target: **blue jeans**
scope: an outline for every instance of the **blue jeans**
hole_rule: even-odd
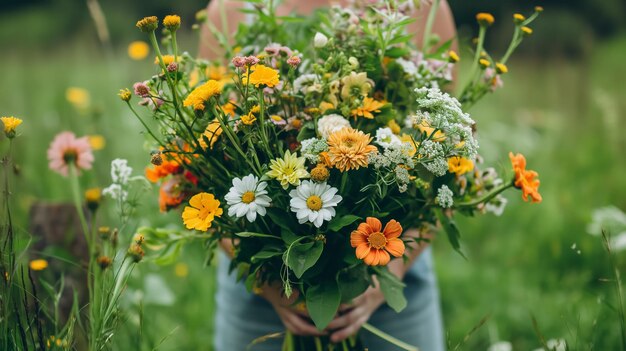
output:
[[[385,304],[375,311],[369,321],[371,325],[405,342],[418,347],[420,351],[444,351],[444,343],[442,321],[437,283],[432,268],[432,254],[430,248],[426,248],[407,273],[404,280],[406,285],[405,294],[409,305],[398,314]],[[284,331],[284,326],[270,304],[263,298],[247,292],[242,282],[236,283],[234,274],[228,275],[228,258],[220,252],[220,262],[218,270],[218,290],[216,296],[215,351],[244,351],[252,340],[261,336]],[[373,351],[391,351],[402,350],[362,329],[361,336],[364,346]],[[277,351],[281,349],[282,339],[270,339],[249,348],[250,351]]]

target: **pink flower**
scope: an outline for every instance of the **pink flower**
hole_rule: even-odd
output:
[[[294,68],[296,68],[301,62],[301,58],[298,56],[293,56],[286,60],[287,64],[288,64]]]
[[[150,96],[150,90],[146,83],[144,82],[138,82],[133,85],[133,86],[135,94],[141,97],[145,98]]]
[[[485,70],[484,77],[485,81],[489,87],[491,92],[493,92],[499,88],[503,87],[503,82],[500,76],[496,72],[493,68],[486,68]]]
[[[281,48],[281,45],[277,43],[272,43],[267,46],[264,49],[265,52],[270,55],[274,55],[278,54]]]
[[[237,56],[232,59],[232,61],[233,65],[237,68],[239,68],[243,67],[246,63],[246,58],[239,56]]]
[[[246,64],[252,66],[257,64],[261,61],[260,60],[258,57],[254,56],[248,56],[244,59],[246,60]]]
[[[94,158],[87,136],[78,138],[72,132],[66,131],[60,133],[55,137],[47,151],[47,155],[49,162],[49,168],[64,176],[68,176],[69,167],[73,165],[79,170],[91,169]]]

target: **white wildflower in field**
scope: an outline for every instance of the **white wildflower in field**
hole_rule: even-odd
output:
[[[451,208],[454,202],[453,197],[453,193],[449,188],[447,185],[442,185],[438,190],[438,194],[436,198],[436,202],[442,207],[445,208]]]
[[[231,181],[233,185],[225,196],[226,201],[229,206],[228,215],[239,218],[245,216],[249,222],[255,222],[257,215],[264,216],[266,213],[266,208],[270,206],[271,200],[266,189],[268,183],[264,182],[260,182],[256,176],[251,174],[242,178],[235,178]]]

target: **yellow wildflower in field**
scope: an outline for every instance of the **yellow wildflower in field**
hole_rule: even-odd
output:
[[[369,134],[365,134],[361,131],[350,128],[345,128],[331,134],[328,138],[328,153],[330,162],[332,166],[338,169],[342,172],[368,166],[368,155],[377,151],[376,146],[369,144],[372,140]]]
[[[205,103],[212,97],[220,94],[222,90],[222,85],[218,82],[214,80],[210,80],[202,85],[194,89],[187,97],[183,102],[183,105],[186,107],[193,106],[194,110],[205,110]]]
[[[408,152],[407,152],[410,157],[414,156],[417,152],[417,146],[418,144],[410,134],[403,134],[400,136],[400,140],[404,143],[408,144],[411,148]]]
[[[4,117],[0,117],[0,119],[2,122],[4,127],[4,131],[6,136],[11,139],[15,136],[15,129],[22,123],[22,119],[16,118],[12,116],[2,116]]]
[[[79,109],[83,109],[88,107],[90,103],[90,95],[88,91],[82,88],[76,87],[69,87],[66,91],[66,100]]]
[[[522,25],[521,30],[525,36],[529,36],[532,35],[533,31],[530,27],[524,26],[523,27]]]
[[[156,30],[158,26],[158,18],[155,16],[147,16],[149,17],[145,17],[137,22],[136,25],[142,32],[152,32]]]
[[[183,221],[187,229],[194,229],[202,231],[206,231],[210,228],[215,217],[221,217],[223,210],[220,206],[220,201],[216,199],[213,194],[203,192],[193,196],[189,202],[190,206],[186,206],[182,214]]]
[[[230,101],[226,103],[220,107],[221,111],[226,115],[233,117],[235,114],[236,105],[235,105],[233,100],[228,100]]]
[[[335,108],[334,107],[334,105],[332,103],[323,101],[323,102],[320,103],[319,107],[320,111],[322,114],[326,112],[327,110]]]
[[[163,61],[165,66],[167,66],[172,63],[175,62],[175,58],[174,55],[162,55]],[[159,65],[160,63],[159,57],[157,56],[156,55],[154,62],[155,65]]]
[[[279,82],[279,75],[278,71],[272,68],[262,65],[258,64],[250,68],[252,72],[248,75],[244,75],[243,80],[244,84],[251,84],[257,87],[264,85],[268,87],[272,87],[276,86]]]
[[[496,69],[497,73],[501,74],[505,74],[508,73],[508,68],[505,64],[501,63],[496,63]]]
[[[401,128],[400,126],[394,118],[387,123],[387,125],[391,130],[393,134],[399,134],[401,130]]]
[[[178,15],[167,15],[163,20],[163,24],[169,31],[173,32],[177,30],[180,27],[181,19]]]
[[[526,20],[526,17],[524,15],[517,13],[516,12],[513,16],[513,19],[516,24],[520,24]]]
[[[130,90],[126,88],[127,89],[120,89],[118,95],[123,101],[127,102],[131,99],[132,95],[131,91]]]
[[[448,167],[449,172],[454,173],[458,176],[460,176],[473,170],[474,168],[474,163],[469,159],[457,156],[453,156],[455,157],[448,158]]]
[[[88,138],[89,143],[92,149],[96,151],[101,150],[105,147],[106,143],[106,142],[105,138],[101,135],[89,135]]]
[[[245,125],[252,125],[257,119],[255,115],[254,115],[251,110],[248,114],[241,116],[241,122]]]
[[[206,149],[207,145],[205,141],[205,138],[209,140],[210,145],[210,149],[213,149],[214,145],[223,131],[219,122],[216,118],[208,124],[203,134],[199,139],[200,146],[204,149]]]
[[[293,154],[287,149],[283,158],[274,159],[270,161],[270,171],[266,173],[269,177],[274,178],[279,181],[283,189],[287,189],[290,184],[296,186],[300,184],[300,179],[311,177],[304,167],[305,157],[298,158],[295,152]]]
[[[479,63],[482,68],[487,68],[491,65],[490,61],[484,58],[483,58],[479,60]]]
[[[95,210],[98,206],[100,202],[102,197],[102,193],[100,188],[91,188],[85,191],[85,200],[89,209]]]
[[[430,125],[425,121],[421,121],[423,122],[416,126],[420,131],[426,134],[426,137],[430,137],[432,141],[439,142],[441,142],[445,140],[445,135],[441,130],[437,130],[435,133],[435,128]]]
[[[452,63],[455,63],[460,61],[460,57],[459,56],[455,51],[451,50],[448,53],[448,61]]]
[[[36,271],[40,271],[45,269],[48,267],[48,263],[47,260],[43,259],[36,259],[31,261],[30,260],[29,266],[31,270]]]
[[[142,41],[133,41],[128,45],[127,52],[129,57],[134,60],[141,60],[145,59],[148,55],[150,51],[150,47],[146,42]]]
[[[495,20],[494,16],[488,13],[478,13],[476,16],[476,18],[479,24],[482,25],[490,26],[491,25],[495,22]]]
[[[370,97],[366,97],[363,101],[362,106],[356,108],[351,111],[352,116],[356,119],[356,117],[362,117],[370,119],[374,118],[372,112],[377,113],[381,112],[379,109],[385,106],[385,102],[377,101]]]

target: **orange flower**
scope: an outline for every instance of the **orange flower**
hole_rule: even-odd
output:
[[[331,134],[328,138],[329,151],[328,152],[330,163],[342,172],[349,170],[368,166],[368,157],[370,153],[377,152],[377,147],[370,144],[372,139],[369,134],[365,134],[361,131],[350,128],[344,128]]]
[[[351,111],[351,115],[356,119],[356,117],[362,117],[370,119],[374,118],[372,112],[377,113],[381,112],[380,109],[387,103],[377,101],[369,97],[364,98],[362,106],[356,108]]]
[[[156,183],[160,179],[165,177],[171,174],[176,174],[182,172],[182,168],[178,162],[170,160],[163,160],[163,164],[150,168],[146,168],[145,173],[146,178],[151,182]]]
[[[404,254],[405,248],[404,242],[399,238],[403,230],[399,222],[395,220],[390,220],[383,230],[381,221],[373,217],[367,217],[365,222],[361,223],[356,230],[351,233],[350,242],[352,247],[356,248],[356,256],[370,266],[385,265],[390,262],[390,254],[396,257],[400,257]]]
[[[184,200],[186,195],[182,190],[179,177],[173,177],[166,181],[162,184],[159,190],[159,208],[161,212],[165,212],[172,208],[174,208],[181,204]]]
[[[519,153],[515,155],[511,151],[509,155],[515,175],[514,186],[522,190],[522,198],[527,202],[529,195],[533,203],[540,203],[543,197],[539,194],[538,189],[540,182],[536,177],[538,177],[538,173],[531,170],[526,170],[526,160],[524,156]]]

